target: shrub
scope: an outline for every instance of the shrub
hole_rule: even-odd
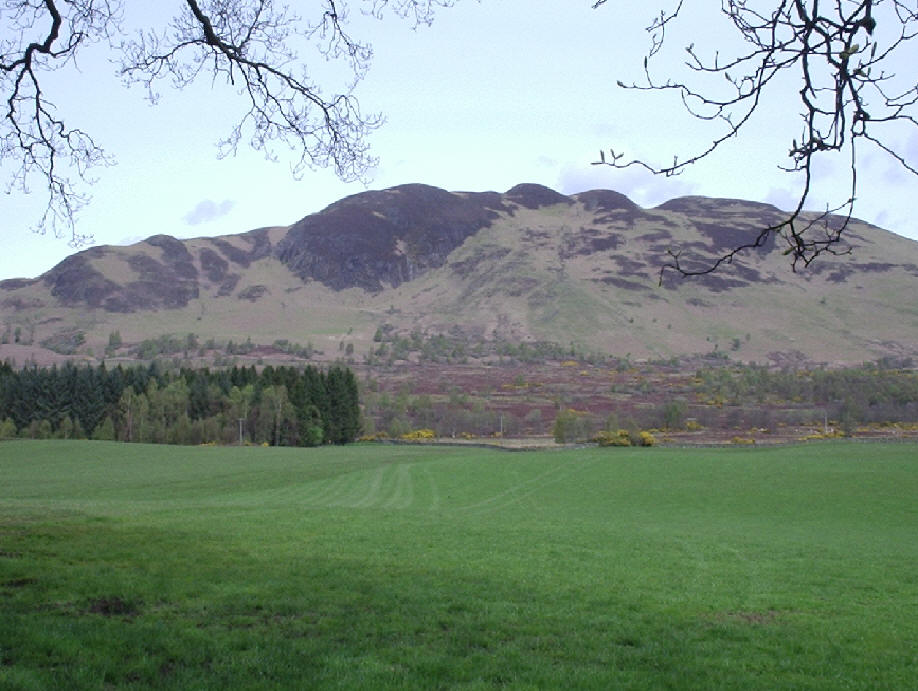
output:
[[[388,435],[385,431],[378,432],[365,434],[357,438],[357,442],[365,442],[382,440],[389,439]]]
[[[598,433],[592,440],[604,447],[613,446],[619,446],[623,447],[634,446],[642,446],[647,447],[656,445],[657,441],[652,432],[645,430],[632,430],[620,429],[614,433],[610,431],[604,430]]]
[[[324,440],[324,432],[322,427],[318,425],[308,425],[304,431],[304,436],[301,441],[304,446],[318,446],[322,444]]]
[[[11,439],[16,437],[17,433],[17,428],[12,419],[8,417],[0,423],[0,439]]]
[[[400,439],[411,440],[426,440],[435,438],[435,433],[432,429],[426,428],[415,430],[400,435]]]
[[[687,407],[685,402],[680,400],[673,400],[664,404],[662,410],[663,426],[668,429],[678,429],[685,426],[685,422]]]
[[[77,330],[66,330],[57,333],[41,341],[41,345],[46,348],[60,354],[69,355],[75,354],[80,346],[85,343],[85,335],[83,331]]]
[[[115,431],[113,422],[111,416],[106,416],[93,431],[92,435],[92,439],[96,440],[109,441],[115,440]]]
[[[590,417],[586,414],[569,408],[558,412],[553,427],[553,435],[556,443],[569,443],[589,438],[591,423]]]
[[[643,429],[639,434],[640,445],[648,447],[656,445],[656,440],[652,433]]]
[[[630,436],[627,430],[620,429],[615,433],[605,430],[598,433],[594,440],[599,446],[604,447],[613,446],[626,447],[632,445]]]

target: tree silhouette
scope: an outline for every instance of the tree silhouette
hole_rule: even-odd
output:
[[[670,268],[684,275],[709,274],[744,251],[761,246],[773,238],[782,240],[794,268],[808,265],[823,253],[846,253],[842,236],[852,216],[857,195],[858,153],[865,144],[883,152],[910,174],[918,175],[918,162],[909,159],[900,142],[917,131],[918,80],[914,68],[918,57],[912,42],[918,32],[918,1],[898,0],[722,0],[720,13],[736,31],[741,49],[731,54],[724,53],[729,42],[718,38],[714,30],[686,47],[688,78],[657,80],[652,69],[667,44],[667,32],[688,12],[686,0],[672,0],[671,9],[663,9],[647,27],[651,44],[644,59],[644,80],[639,83],[617,83],[624,89],[675,92],[688,114],[712,124],[717,131],[704,146],[663,166],[628,158],[619,151],[602,152],[596,164],[624,168],[637,165],[657,175],[672,176],[715,153],[726,143],[741,137],[750,121],[767,109],[772,117],[777,103],[780,118],[799,119],[800,134],[789,143],[784,170],[802,177],[795,207],[774,225],[761,228],[757,235],[708,262],[673,250],[661,273]],[[814,161],[839,153],[848,157],[850,188],[821,213],[806,212],[814,181]],[[797,82],[787,99],[785,74],[795,75]],[[594,0],[593,9],[610,4],[609,0]],[[906,74],[896,74],[893,64],[905,67]]]

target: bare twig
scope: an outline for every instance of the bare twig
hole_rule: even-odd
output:
[[[74,0],[64,3],[53,0],[5,0],[1,10],[11,37],[0,40],[0,86],[4,99],[3,121],[0,127],[0,161],[13,161],[12,174],[7,183],[7,192],[17,189],[28,194],[35,178],[45,190],[47,203],[38,224],[39,231],[49,228],[58,236],[69,230],[72,245],[83,244],[88,238],[76,232],[73,221],[78,211],[88,200],[86,194],[78,190],[71,176],[84,178],[91,167],[111,164],[111,159],[90,134],[82,129],[68,126],[42,88],[41,73],[67,65],[85,44],[106,39],[118,22],[120,6],[117,2]]]
[[[816,0],[722,0],[720,11],[743,39],[744,51],[725,60],[718,52],[706,59],[692,44],[686,48],[692,80],[656,82],[651,72],[651,59],[664,48],[666,28],[681,17],[683,2],[679,0],[671,12],[662,12],[647,29],[652,39],[644,63],[644,82],[618,85],[627,89],[677,92],[689,115],[718,124],[722,131],[697,151],[664,167],[628,157],[617,151],[601,152],[596,164],[622,168],[638,166],[658,175],[673,176],[717,152],[724,143],[740,138],[747,125],[769,99],[776,99],[772,88],[780,74],[792,71],[801,79],[796,110],[780,105],[783,112],[802,121],[802,134],[793,140],[788,151],[789,163],[781,169],[803,176],[796,207],[776,224],[762,228],[753,240],[739,245],[699,267],[696,259],[688,269],[680,251],[674,250],[661,269],[660,282],[667,268],[686,276],[712,273],[748,249],[760,248],[774,236],[783,240],[793,268],[810,265],[819,255],[848,252],[841,244],[857,198],[857,151],[859,142],[868,142],[886,153],[907,172],[918,175],[918,166],[887,137],[882,127],[893,122],[918,128],[915,111],[918,100],[918,81],[913,78],[897,93],[890,93],[891,86],[900,82],[885,68],[912,48],[911,42],[918,32],[918,3],[914,0],[838,0],[821,4]],[[819,214],[806,213],[813,185],[813,162],[818,158],[850,150],[850,189],[846,198]],[[719,96],[720,89],[707,79],[714,76],[731,87],[726,96]],[[596,0],[593,7],[604,5],[609,0]]]
[[[299,175],[307,168],[330,166],[344,180],[363,179],[375,163],[366,138],[383,122],[379,114],[364,114],[352,90],[365,74],[373,54],[370,45],[352,36],[347,29],[350,5],[378,18],[387,10],[416,26],[430,24],[436,8],[450,6],[453,0],[322,0],[311,5],[312,19],[303,19],[277,0],[185,0],[168,27],[151,28],[128,40],[121,21],[122,0],[0,0],[0,86],[4,107],[0,133],[0,163],[12,164],[7,189],[30,193],[34,187],[44,188],[48,204],[35,230],[70,234],[74,246],[90,239],[76,231],[76,214],[88,201],[89,172],[93,167],[110,164],[114,161],[86,130],[70,126],[43,85],[43,74],[73,64],[85,45],[104,40],[120,62],[121,75],[127,83],[143,83],[152,102],[158,99],[154,86],[162,80],[181,90],[203,75],[236,91],[245,105],[237,123],[219,143],[222,156],[234,152],[242,141],[274,160],[278,143],[294,151],[293,173]],[[343,60],[353,76],[327,94],[309,76],[308,66],[297,50],[305,46],[316,47],[322,59]]]

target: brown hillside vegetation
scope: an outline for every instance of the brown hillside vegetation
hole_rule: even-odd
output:
[[[26,346],[37,361],[47,351],[99,360],[116,332],[123,347],[168,335],[181,339],[194,333],[196,341],[311,344],[311,351],[335,359],[345,347],[358,360],[375,351],[374,335],[383,324],[395,334],[447,335],[473,343],[554,343],[622,357],[657,359],[711,352],[727,353],[737,360],[766,362],[788,357],[836,363],[918,355],[918,308],[913,299],[918,278],[918,243],[857,221],[845,232],[852,254],[826,259],[794,273],[779,248],[767,246],[742,256],[715,274],[690,279],[668,272],[658,286],[660,268],[670,248],[680,248],[684,262],[703,261],[744,240],[780,215],[775,207],[746,201],[685,197],[645,210],[614,191],[598,190],[567,196],[539,185],[521,184],[504,193],[455,193],[424,185],[408,185],[350,196],[288,227],[264,228],[233,236],[180,240],[161,234],[134,245],[95,247],[73,255],[38,278],[0,281],[0,327],[4,344]],[[0,357],[21,357],[21,351],[0,350]]]

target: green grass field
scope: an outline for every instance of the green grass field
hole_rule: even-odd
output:
[[[197,688],[723,688],[816,689],[915,688],[918,678],[918,448],[913,445],[822,444],[763,450],[597,449],[520,453],[475,449],[361,446],[313,449],[156,447],[95,442],[8,442],[0,444],[0,689]]]

